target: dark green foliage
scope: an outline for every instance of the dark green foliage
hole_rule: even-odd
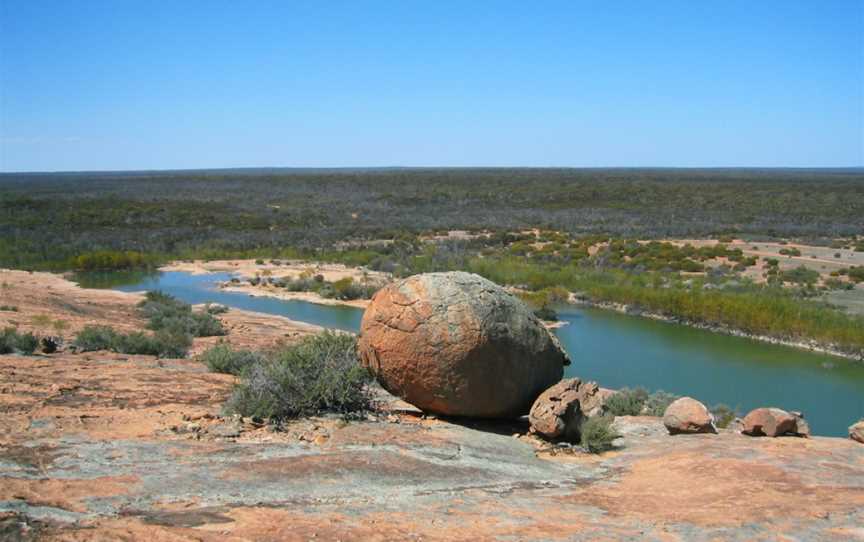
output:
[[[319,275],[314,277],[304,276],[294,279],[278,279],[274,281],[274,285],[295,292],[315,292],[323,297],[343,300],[370,299],[383,285],[377,282],[356,282],[350,276],[333,282],[327,282]]]
[[[801,256],[801,252],[799,249],[795,248],[785,248],[779,250],[779,254],[789,256]]]
[[[549,306],[545,306],[534,310],[533,312],[536,317],[542,320],[549,321],[557,321],[558,317],[557,312]]]
[[[668,406],[680,397],[662,390],[658,390],[648,396],[648,397],[643,408],[643,414],[650,416],[663,416]]]
[[[18,310],[19,310],[17,306],[5,305],[0,305],[0,311],[18,312]]]
[[[236,375],[238,376],[247,368],[256,363],[261,363],[264,359],[263,355],[249,350],[233,350],[230,345],[224,343],[220,343],[203,352],[199,359],[206,364],[209,369],[214,372]]]
[[[582,423],[580,427],[581,446],[590,453],[601,453],[613,449],[613,444],[614,440],[622,436],[611,426],[614,420],[614,416],[609,415],[586,418]]]
[[[811,285],[815,284],[819,279],[820,275],[817,271],[809,269],[803,266],[800,266],[794,269],[781,272],[780,275],[781,280],[798,284]]]
[[[620,237],[706,236],[720,231],[734,238],[746,233],[776,235],[819,235],[829,231],[845,237],[864,230],[864,177],[859,170],[577,169],[448,168],[422,169],[315,171],[271,170],[53,174],[0,174],[0,267],[68,268],[76,256],[102,251],[143,253],[165,259],[237,257],[286,259],[294,256],[281,250],[285,245],[308,249],[324,247],[345,239],[397,238],[398,234],[450,229],[512,231],[543,225],[550,229],[610,234]]]
[[[356,338],[350,335],[326,332],[305,338],[298,344],[284,347],[271,353],[263,360],[250,366],[242,373],[241,380],[225,407],[227,412],[277,421],[324,412],[350,413],[368,409],[371,404],[371,397],[367,387],[371,380],[370,374],[359,363],[355,352]]]
[[[623,388],[607,399],[606,406],[609,413],[615,416],[635,416],[639,415],[656,416],[662,416],[669,405],[680,397],[661,390],[649,394],[644,388],[638,387],[634,389]]]
[[[185,357],[192,342],[190,336],[184,333],[178,333],[162,330],[152,334],[140,332],[135,332],[127,334],[117,334],[112,349],[118,352],[127,354],[148,355],[170,358],[181,358]]]
[[[0,354],[18,353],[27,354],[33,353],[38,345],[38,339],[34,336],[32,332],[24,333],[19,333],[15,327],[5,327],[0,334]]]
[[[72,269],[84,271],[122,270],[153,267],[159,263],[159,260],[154,256],[135,251],[98,251],[94,252],[87,252],[70,259],[69,265]]]
[[[146,299],[139,304],[139,309],[143,316],[149,320],[148,328],[155,331],[164,331],[173,335],[186,334],[196,337],[221,336],[226,333],[220,321],[207,311],[201,312],[193,312],[191,306],[167,294],[157,291],[146,293]]]
[[[110,350],[114,346],[117,334],[110,326],[101,326],[87,325],[77,335],[73,343],[79,350],[84,351]]]
[[[107,326],[87,326],[78,333],[73,344],[81,351],[108,350],[126,354],[151,355],[162,357],[177,358],[185,357],[192,342],[190,336],[184,333],[174,333],[164,330],[151,334],[140,332],[134,332],[127,334],[119,333]]]
[[[614,416],[636,416],[641,415],[649,394],[644,388],[638,387],[634,389],[623,388],[618,391],[607,399],[606,404],[607,411]]]

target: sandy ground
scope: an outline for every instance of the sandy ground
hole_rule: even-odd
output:
[[[221,409],[236,379],[208,372],[195,359],[175,360],[101,352],[60,354],[0,357],[0,540],[67,540],[235,541],[246,540],[718,540],[864,540],[864,446],[845,438],[756,439],[733,433],[670,437],[657,418],[619,418],[615,425],[623,435],[616,450],[597,457],[553,448],[528,435],[526,421],[491,422],[429,418],[379,390],[379,408],[364,419],[348,421],[333,416],[300,420],[277,432],[248,419],[224,417]],[[4,303],[15,303],[20,311],[1,317],[19,319],[25,327],[35,314],[69,321],[68,333],[86,323],[133,327],[142,324],[134,315],[135,294],[83,289],[54,275],[2,272]],[[231,342],[255,348],[317,330],[280,318],[231,310],[223,316]]]

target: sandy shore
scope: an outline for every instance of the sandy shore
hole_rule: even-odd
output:
[[[295,300],[331,306],[347,306],[364,309],[370,304],[370,300],[361,299],[353,300],[344,300],[325,298],[314,292],[292,292],[268,286],[253,286],[247,283],[243,284],[229,284],[220,287],[223,291],[245,293],[253,297],[270,297],[283,300]]]
[[[296,280],[302,276],[321,276],[325,281],[335,282],[349,277],[356,282],[365,282],[370,281],[383,284],[392,280],[392,276],[386,273],[371,271],[357,267],[350,267],[340,264],[331,264],[303,261],[281,261],[278,265],[269,260],[257,265],[256,260],[245,260],[183,261],[173,262],[160,268],[163,271],[177,271],[198,275],[219,272],[231,272],[244,282],[222,284],[222,290],[243,293],[251,296],[270,297],[285,300],[296,300],[331,306],[347,306],[365,309],[369,304],[370,300],[344,300],[325,298],[314,292],[293,292],[263,284],[254,286],[245,281],[257,276],[278,279]]]

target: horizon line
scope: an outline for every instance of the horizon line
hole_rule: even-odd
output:
[[[177,168],[121,169],[43,170],[0,170],[0,175],[10,175],[21,174],[25,175],[76,174],[163,173],[185,172],[276,171],[365,171],[388,170],[430,170],[441,169],[464,170],[491,170],[495,169],[506,170],[860,170],[864,171],[864,165],[844,166],[647,166],[522,166],[498,165],[466,166],[394,166],[256,166]]]

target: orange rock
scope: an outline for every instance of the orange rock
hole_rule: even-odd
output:
[[[470,273],[451,272],[416,275],[390,285],[377,292],[363,316],[358,344],[358,353],[364,365],[373,373],[384,388],[424,411],[447,415],[499,418],[519,416],[526,413],[538,395],[561,378],[564,365],[569,364],[569,359],[557,341],[523,302],[488,280]]]
[[[663,422],[670,434],[703,433],[717,433],[713,416],[704,404],[690,397],[682,397],[670,404],[664,413]]]
[[[764,436],[775,437],[788,434],[797,434],[797,416],[778,408],[758,408],[747,414],[743,421],[742,433],[752,436]]]

